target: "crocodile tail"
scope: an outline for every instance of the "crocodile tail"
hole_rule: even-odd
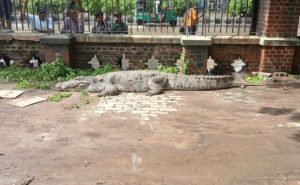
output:
[[[184,90],[188,91],[197,90],[208,90],[219,89],[228,88],[232,86],[234,80],[233,76],[229,75],[209,76],[193,75],[187,76],[189,75],[170,75],[168,76],[169,88],[171,90]]]

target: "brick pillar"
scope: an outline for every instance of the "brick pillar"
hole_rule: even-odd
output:
[[[293,67],[292,72],[295,74],[300,74],[300,46],[296,47],[294,58]]]
[[[260,62],[259,70],[265,72],[271,72],[278,71],[291,72],[292,70],[293,61],[294,57],[295,47],[283,46],[264,46],[261,50],[261,54],[260,58],[261,64]]]
[[[47,62],[49,63],[55,60],[57,54],[61,55],[64,63],[67,66],[72,67],[72,55],[71,53],[72,49],[72,45],[75,41],[75,39],[73,36],[67,35],[50,35],[43,37],[41,40],[41,45],[43,45],[43,49],[45,57],[45,62]]]
[[[187,68],[186,74],[205,74],[207,69],[208,48],[212,43],[211,39],[205,37],[195,36],[188,36],[190,37],[183,36],[181,40],[182,48],[182,54],[184,54],[189,61]]]
[[[300,0],[265,0],[260,2],[260,7],[258,29],[259,36],[262,36],[260,42],[261,48],[260,65],[259,70],[265,72],[270,72],[283,71],[288,73],[292,72],[292,68],[295,54],[295,48],[300,44],[300,40],[296,39],[299,20],[300,10]]]

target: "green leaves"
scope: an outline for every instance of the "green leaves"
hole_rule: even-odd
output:
[[[73,93],[65,92],[56,92],[55,94],[47,98],[47,101],[52,102],[58,102],[65,98],[67,98],[71,96],[72,94]]]
[[[178,74],[178,70],[176,66],[166,67],[165,67],[161,65],[157,66],[158,71],[167,73]]]
[[[181,54],[182,66],[182,73],[185,74],[186,74],[188,68],[189,60],[186,56],[185,54]]]
[[[42,90],[50,89],[51,82],[66,81],[74,78],[78,76],[94,76],[108,73],[116,70],[112,65],[108,64],[105,65],[101,68],[95,70],[91,69],[73,69],[65,66],[62,61],[60,57],[57,57],[54,62],[50,63],[43,64],[40,68],[36,69],[22,68],[13,66],[8,68],[0,69],[0,81],[9,82],[18,82],[16,88],[26,89],[31,88],[44,89]]]
[[[246,16],[247,13],[247,16],[250,16],[252,11],[252,0],[231,0],[229,6],[228,13],[232,16],[237,16],[241,15],[242,16]]]
[[[252,84],[257,85],[262,83],[267,80],[268,80],[268,78],[264,76],[257,74],[256,75],[250,76],[245,76],[244,80],[249,83]]]

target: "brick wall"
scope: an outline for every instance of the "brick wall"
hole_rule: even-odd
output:
[[[217,73],[222,74],[228,74],[232,72],[233,72],[233,67],[232,69],[231,63],[233,63],[234,59],[237,59],[238,57],[242,58],[247,65],[247,70],[250,71],[258,71],[259,67],[260,59],[260,47],[257,45],[231,45],[215,44],[217,45],[212,45],[209,49],[208,55],[212,57],[218,65]]]
[[[76,43],[73,54],[73,66],[77,68],[81,67],[85,68],[90,67],[87,63],[96,53],[98,60],[102,63],[109,63],[114,65],[117,64],[118,58],[122,57],[122,54],[125,54],[127,59],[129,59],[132,64],[132,69],[136,69],[145,68],[144,63],[154,55],[156,59],[157,59],[165,66],[171,66],[175,64],[176,60],[180,58],[181,50],[182,48],[180,44],[176,45],[170,44],[129,44],[121,43],[123,44],[95,43]]]
[[[231,63],[240,56],[247,65],[247,71],[263,71],[267,72],[282,71],[291,72],[293,67],[293,72],[299,70],[300,56],[300,47],[290,46],[260,46],[257,38],[253,40],[244,40],[242,45],[239,37],[236,42],[233,38],[224,39],[218,40],[213,42],[212,46],[184,45],[178,42],[164,43],[118,43],[98,42],[76,42],[69,45],[58,45],[54,44],[48,45],[42,44],[38,41],[27,41],[11,39],[10,41],[0,40],[0,54],[4,53],[20,64],[24,64],[26,60],[31,59],[33,54],[37,54],[48,62],[54,61],[55,53],[59,52],[63,53],[64,61],[68,60],[72,63],[68,63],[71,67],[80,68],[87,68],[91,67],[87,62],[96,54],[102,64],[109,63],[113,65],[117,65],[117,61],[124,53],[133,65],[131,69],[146,69],[145,63],[154,55],[157,60],[165,66],[171,66],[177,63],[181,53],[185,53],[189,60],[188,71],[189,74],[204,74],[206,67],[206,58],[211,55],[215,62],[219,64],[217,73],[222,74],[230,74],[233,70]]]
[[[294,59],[292,72],[295,74],[300,74],[300,47],[297,47],[295,50]]]
[[[5,54],[9,57],[13,59],[18,64],[24,64],[24,61],[29,59],[31,58],[33,54],[37,54],[41,55],[43,53],[42,51],[42,47],[38,42],[30,41],[19,41],[15,40],[13,41],[0,41],[0,54],[4,53]]]
[[[297,34],[299,18],[300,6],[300,0],[265,0],[260,2],[259,23],[258,27],[259,35],[270,37],[295,37]]]
[[[275,46],[266,46],[261,49],[261,63],[259,69],[264,72],[272,72],[276,71],[287,72],[291,72],[292,68],[293,61],[295,49],[295,47]]]

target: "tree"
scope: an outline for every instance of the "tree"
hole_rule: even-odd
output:
[[[229,8],[227,12],[228,14],[229,12],[230,16],[250,16],[252,11],[252,0],[230,0]]]

